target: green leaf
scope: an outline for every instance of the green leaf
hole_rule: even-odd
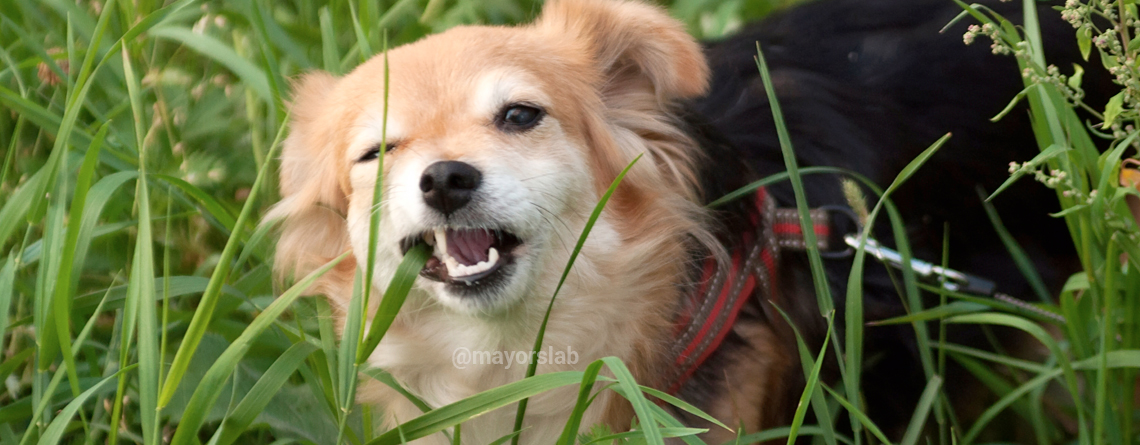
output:
[[[625,440],[630,439],[643,439],[644,435],[643,431],[639,430],[630,431],[601,436],[580,444],[583,445],[598,443],[626,443]],[[706,429],[700,428],[674,427],[660,428],[660,435],[665,438],[674,438],[686,436],[693,436],[709,431]]]
[[[1074,74],[1068,77],[1067,85],[1071,88],[1075,90],[1080,88],[1082,83],[1084,71],[1080,65],[1073,63],[1074,70]],[[1087,61],[1087,52],[1084,52],[1084,56]]]
[[[331,74],[336,75],[340,75],[340,55],[337,47],[335,34],[330,16],[328,7],[324,6],[318,11],[322,42],[323,69]]]
[[[1078,28],[1076,35],[1079,48],[1083,60],[1088,61],[1091,50],[1091,30],[1086,27]]]
[[[399,393],[411,402],[424,413],[434,409],[421,399],[410,393],[389,373],[380,369],[374,368],[367,368],[362,373],[386,385]]]
[[[138,177],[138,171],[123,171],[108,175],[102,178],[89,189],[81,220],[79,221],[78,234],[75,243],[76,250],[73,258],[73,270],[82,271],[86,262],[87,255],[91,245],[91,241],[95,234],[96,226],[107,204],[111,203],[117,191],[129,181]],[[73,305],[77,308],[84,306],[80,302],[83,298],[77,298]],[[89,301],[90,305],[98,304],[98,296]],[[73,224],[74,220],[68,223]]]
[[[1107,104],[1104,113],[1104,124],[1102,128],[1107,131],[1114,124],[1116,119],[1123,112],[1123,106],[1124,92],[1120,92],[1112,97]]]
[[[226,209],[217,199],[194,185],[182,179],[176,177],[160,174],[154,174],[153,177],[176,187],[191,197],[204,207],[211,217],[215,219],[225,227],[225,229],[232,232],[236,226],[236,222],[231,212]]]
[[[949,343],[940,343],[932,346],[936,348],[942,349],[949,353],[958,354],[989,361],[1011,367],[1025,370],[1037,374],[1043,372],[1047,367],[1035,362],[1019,359],[1009,357],[999,354],[975,348]]]
[[[0,208],[0,248],[7,243],[9,237],[14,233],[21,223],[26,223],[24,216],[28,214],[32,207],[32,204],[41,200],[44,195],[41,191],[46,185],[50,169],[45,167],[40,169],[34,174],[21,186],[7,198],[7,202]]]
[[[783,426],[745,435],[725,443],[722,445],[735,445],[764,443],[789,436],[790,431],[790,427]],[[825,429],[815,426],[804,426],[798,430],[798,436],[820,436],[825,434]],[[855,443],[851,439],[838,435],[836,439],[845,444],[851,444]]]
[[[999,113],[991,118],[990,119],[991,122],[997,122],[1001,119],[1005,117],[1008,113],[1015,109],[1016,105],[1026,96],[1031,87],[1027,87],[1016,95],[1010,101]]]

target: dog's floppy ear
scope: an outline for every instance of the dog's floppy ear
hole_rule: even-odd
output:
[[[661,102],[700,95],[705,92],[708,84],[709,70],[699,44],[687,33],[682,24],[657,7],[632,1],[575,0],[556,0],[547,4],[536,26],[545,31],[570,37],[585,45],[606,84],[606,93],[618,88],[649,87]]]
[[[348,250],[350,246],[345,217],[347,206],[344,169],[338,147],[341,138],[336,116],[333,91],[338,79],[326,73],[318,72],[305,75],[295,84],[291,112],[290,132],[284,143],[281,157],[280,178],[281,201],[272,208],[265,217],[266,221],[282,219],[281,234],[276,249],[275,269],[279,274],[300,277],[314,270]],[[308,292],[335,294],[346,281],[351,284],[351,274],[355,267],[354,261],[350,259],[340,263],[337,268],[327,273]],[[346,272],[350,275],[347,281],[341,275]]]

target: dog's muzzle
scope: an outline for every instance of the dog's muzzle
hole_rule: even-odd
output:
[[[524,244],[523,240],[502,225],[490,220],[471,222],[471,215],[465,212],[459,223],[455,223],[455,214],[469,204],[482,182],[482,173],[472,165],[458,161],[441,161],[429,165],[422,174],[419,185],[424,203],[444,216],[443,224],[406,237],[400,241],[403,254],[417,244],[423,243],[432,247],[433,253],[419,274],[425,278],[448,284],[453,292],[466,295],[484,292],[498,283],[502,283],[511,274],[515,260]]]

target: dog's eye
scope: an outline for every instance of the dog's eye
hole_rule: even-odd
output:
[[[532,106],[521,104],[510,104],[504,108],[498,117],[496,123],[500,130],[507,132],[511,132],[524,131],[534,127],[540,122],[544,114],[543,109]]]
[[[357,159],[357,162],[366,162],[378,159],[380,154],[380,150],[381,146],[378,144],[372,147]],[[396,143],[388,143],[384,148],[385,153],[389,152],[396,148]]]

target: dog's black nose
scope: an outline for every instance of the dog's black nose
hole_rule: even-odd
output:
[[[424,171],[419,184],[426,204],[446,215],[450,214],[460,209],[470,201],[472,195],[481,182],[481,172],[469,164],[457,161],[441,161],[428,166]]]

